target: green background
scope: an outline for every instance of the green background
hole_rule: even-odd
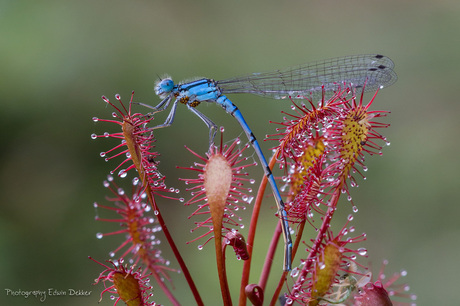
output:
[[[97,305],[102,287],[90,285],[102,268],[87,259],[88,254],[101,261],[108,259],[108,252],[117,246],[120,240],[113,237],[97,240],[96,233],[114,230],[116,225],[95,221],[94,200],[102,203],[107,192],[101,184],[116,162],[105,163],[98,155],[115,144],[112,140],[90,140],[90,133],[102,133],[113,126],[92,122],[91,117],[110,118],[111,111],[100,98],[101,94],[112,98],[118,92],[126,102],[132,90],[136,90],[136,100],[152,104],[160,102],[152,90],[157,75],[170,74],[177,81],[199,76],[221,79],[251,72],[264,71],[332,57],[368,53],[382,53],[394,60],[399,79],[396,84],[380,92],[373,108],[392,111],[387,120],[392,126],[382,132],[391,143],[380,157],[367,158],[367,181],[359,180],[360,188],[351,191],[359,210],[353,222],[358,233],[367,232],[368,241],[363,244],[369,251],[369,260],[378,268],[383,259],[388,259],[387,275],[405,269],[409,274],[404,279],[418,297],[418,305],[458,305],[459,243],[459,138],[460,2],[455,0],[427,1],[172,1],[1,1],[0,5],[0,91],[1,95],[0,208],[0,305]],[[160,169],[167,177],[167,185],[185,189],[177,177],[192,177],[192,173],[179,172],[174,166],[191,166],[194,160],[184,147],[188,146],[200,154],[206,152],[207,127],[184,108],[179,108],[173,127],[157,131],[157,149],[162,155]],[[166,201],[160,205],[207,305],[220,304],[220,294],[213,259],[213,245],[198,252],[196,244],[186,245],[195,235],[189,234],[194,222],[185,218],[194,210],[176,201]],[[241,109],[259,139],[276,128],[267,121],[281,121],[280,109],[289,110],[289,103],[245,95],[230,96]],[[93,291],[89,297],[48,297],[45,302],[6,295],[6,288],[14,290],[76,289]],[[199,107],[218,124],[226,127],[226,140],[243,135],[238,125],[216,105]],[[259,228],[257,258],[264,258],[263,245],[269,240],[276,220],[271,209],[263,213],[264,224]],[[171,273],[179,301],[185,305],[194,303],[182,276]],[[230,281],[235,298],[239,282],[239,263],[229,259],[232,269]],[[178,267],[164,241],[164,256],[170,259],[174,268]],[[157,289],[153,300],[169,304]],[[257,282],[260,266],[259,260],[250,281]],[[113,305],[107,294],[100,305]],[[281,268],[281,257],[278,253],[274,268]],[[343,218],[352,210],[344,202]],[[260,169],[254,169],[254,179],[262,176]],[[157,123],[167,115],[159,114]],[[271,143],[262,143],[266,151]]]

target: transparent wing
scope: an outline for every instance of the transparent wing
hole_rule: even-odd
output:
[[[374,91],[380,87],[385,87],[394,83],[397,79],[396,73],[393,71],[394,65],[391,59],[382,55],[373,54],[371,55],[356,55],[330,59],[273,71],[260,73],[255,73],[244,76],[218,81],[217,84],[221,89],[223,94],[238,93],[249,93],[277,99],[300,96],[311,96],[316,97],[322,95],[322,85],[326,92],[332,92],[344,84],[357,88],[363,87],[365,83],[365,91]]]

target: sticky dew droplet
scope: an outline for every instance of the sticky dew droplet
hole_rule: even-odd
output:
[[[367,250],[364,248],[360,248],[357,250],[359,255],[364,256],[367,254]]]
[[[127,176],[127,172],[126,169],[122,169],[118,172],[118,176],[121,178],[125,178]]]
[[[295,278],[296,277],[299,275],[299,270],[296,266],[295,269],[294,267],[290,273],[290,276]]]

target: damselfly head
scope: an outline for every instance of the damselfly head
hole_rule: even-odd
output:
[[[155,87],[155,92],[160,98],[164,98],[172,91],[174,87],[174,83],[170,76],[165,78],[159,79],[160,80],[156,82]]]

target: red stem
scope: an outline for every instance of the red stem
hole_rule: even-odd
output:
[[[171,235],[155,201],[154,194],[147,178],[148,175],[144,168],[142,161],[142,151],[139,147],[136,140],[138,136],[136,133],[135,126],[131,120],[124,119],[122,126],[123,135],[130,153],[132,161],[138,172],[148,197],[153,210],[157,212],[156,216],[164,234],[177,260],[195,298],[197,305],[203,305],[203,303],[189,271]]]
[[[225,259],[225,250],[226,244],[222,242],[222,237],[221,230],[222,226],[214,227],[215,239],[215,243],[216,261],[220,284],[223,303],[226,306],[231,306],[232,302],[230,294],[226,272]]]
[[[172,237],[165,222],[164,221],[158,207],[155,202],[152,192],[147,192],[152,205],[153,209],[157,211],[158,213],[156,216],[164,234],[174,254],[176,259],[178,262],[190,288],[194,296],[197,305],[204,305],[199,293],[195,285],[191,275]]]
[[[249,229],[247,243],[248,254],[250,258],[244,262],[240,289],[239,306],[245,306],[247,301],[245,289],[248,284],[251,264],[253,247],[254,247],[255,233],[263,197],[268,180],[266,176],[264,175],[261,181],[254,206]],[[272,259],[278,243],[281,230],[280,221],[279,221],[267,253],[266,259],[261,276],[260,281],[263,286],[259,286],[264,289],[271,269]],[[269,164],[269,168],[272,170],[276,162],[276,158],[279,148],[273,155]]]
[[[268,249],[264,264],[259,281],[259,286],[265,291],[268,278],[273,262],[274,255],[276,251],[276,248],[278,244],[280,236],[282,232],[281,226],[281,222],[278,222]]]
[[[255,233],[257,226],[258,219],[261,207],[263,197],[266,187],[268,180],[265,174],[262,179],[259,187],[252,214],[250,224],[247,240],[247,248],[249,256],[248,260],[244,261],[241,283],[240,287],[239,306],[245,306],[247,301],[245,290],[246,286],[248,285],[252,258],[253,246],[254,248]],[[273,168],[275,160],[273,158],[271,163],[270,161],[269,167]]]
[[[273,294],[272,301],[271,299],[270,305],[274,306],[277,302],[287,276],[288,272],[285,271],[281,276],[278,284]],[[306,221],[303,221],[303,222],[299,224],[296,239],[294,243],[293,248],[292,257],[295,258],[296,253],[300,244],[302,236],[305,226]]]

